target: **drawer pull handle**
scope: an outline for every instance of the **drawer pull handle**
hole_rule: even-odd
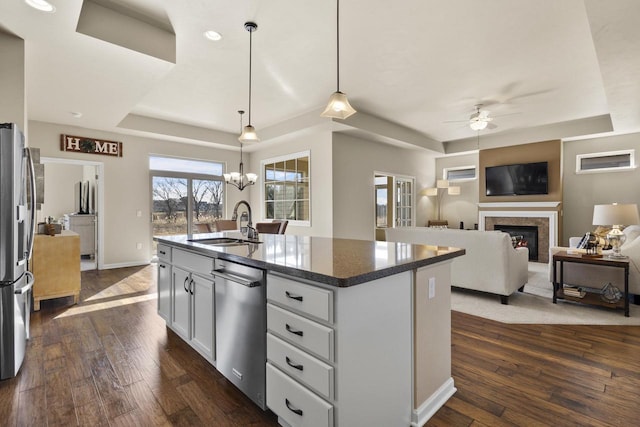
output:
[[[285,403],[288,409],[292,412],[300,416],[302,416],[303,415],[303,411],[301,409],[297,409],[292,406],[289,400],[285,398]]]
[[[296,300],[302,302],[303,300],[303,296],[296,295],[292,294],[288,291],[285,291],[285,293],[288,298]]]
[[[286,363],[293,368],[297,369],[298,370],[303,371],[304,367],[304,366],[300,364],[296,364],[292,362],[290,358],[287,355],[286,358]]]
[[[160,264],[159,267],[161,268],[165,268],[167,267],[163,264]]]
[[[302,337],[303,335],[303,331],[294,329],[288,324],[286,324],[285,327],[287,331],[291,333]]]
[[[166,255],[166,252],[164,251],[159,251],[161,255]]]

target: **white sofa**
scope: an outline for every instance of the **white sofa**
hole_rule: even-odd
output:
[[[513,248],[509,234],[498,231],[487,231],[444,229],[421,227],[387,228],[386,233],[387,241],[429,245],[448,246],[463,248],[467,251],[464,256],[455,258],[452,263],[452,286],[486,292],[500,295],[503,304],[508,304],[508,297],[518,289],[522,290],[528,279],[528,248]]]
[[[619,268],[612,268],[594,265],[587,265],[571,263],[564,263],[564,280],[565,284],[577,286],[583,286],[593,288],[601,288],[606,284],[610,283],[622,290],[624,283],[624,279],[623,270]],[[629,293],[635,295],[635,303],[640,304],[640,225],[631,225],[622,230],[628,238],[621,247],[621,254],[629,256]],[[570,240],[570,248],[564,247],[554,247],[550,248],[549,266],[549,278],[553,283],[553,254],[559,251],[570,249],[574,249],[580,241],[581,237],[572,237]],[[611,251],[602,251],[605,254]]]

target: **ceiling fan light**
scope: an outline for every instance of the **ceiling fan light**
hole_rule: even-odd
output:
[[[243,128],[242,134],[239,136],[238,140],[243,143],[251,143],[260,142],[260,140],[257,135],[255,128],[251,125],[248,125]]]
[[[56,9],[52,4],[45,0],[25,0],[26,3],[30,6],[36,9],[44,12],[53,13],[57,10]]]
[[[345,119],[356,113],[356,111],[350,104],[345,93],[337,91],[330,96],[329,101],[325,110],[321,113],[321,117],[341,119]]]
[[[473,130],[480,131],[478,130],[483,130],[487,127],[488,123],[489,122],[485,121],[478,120],[476,121],[470,121],[470,128]]]

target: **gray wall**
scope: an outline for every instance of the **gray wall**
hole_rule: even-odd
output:
[[[435,182],[434,155],[425,150],[413,150],[366,140],[338,133],[333,133],[333,169],[332,173],[333,185],[333,237],[371,240],[375,240],[375,217],[374,176],[376,172],[392,175],[401,175],[407,177],[414,177],[416,182],[414,207],[416,226],[424,226],[434,207],[427,196],[420,194],[424,189],[431,186]]]
[[[616,202],[623,203],[635,203],[640,205],[640,167],[632,171],[582,174],[575,174],[576,162],[576,155],[582,154],[632,149],[636,150],[636,163],[640,154],[640,133],[576,141],[564,142],[563,163],[563,173],[564,191],[563,202],[564,210],[563,221],[564,229],[561,244],[567,246],[569,237],[581,235],[596,228],[592,225],[593,208],[594,204],[604,204]]]
[[[441,218],[448,221],[450,228],[458,228],[461,221],[464,223],[464,228],[468,229],[472,228],[478,221],[478,211],[479,189],[478,178],[474,179],[476,180],[451,183],[461,187],[461,194],[457,196],[443,195],[441,210]],[[479,161],[478,152],[469,154],[436,158],[436,179],[442,179],[443,175],[443,169],[447,168],[467,166],[474,166],[478,168]],[[432,218],[436,219],[436,213],[434,212]],[[478,176],[478,169],[476,173]]]

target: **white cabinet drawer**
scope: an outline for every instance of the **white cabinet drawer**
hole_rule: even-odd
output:
[[[267,406],[280,417],[293,427],[329,427],[333,426],[333,406],[323,400],[310,391],[300,385],[283,373],[269,363],[266,364],[267,399]]]
[[[171,263],[171,254],[172,248],[163,244],[157,244],[157,255],[159,260]]]
[[[187,270],[204,276],[211,277],[211,273],[214,267],[214,259],[208,257],[177,249],[173,249],[172,256],[173,264],[182,267]]]
[[[332,362],[333,360],[333,330],[320,324],[287,311],[271,304],[267,304],[267,329],[277,335]]]
[[[272,363],[295,379],[309,386],[326,398],[330,400],[333,396],[333,386],[334,382],[333,367],[306,353],[289,344],[273,335],[269,333],[267,335],[267,359]]]
[[[267,298],[282,305],[286,306],[322,320],[333,323],[333,293],[332,291],[298,282],[275,275],[269,275],[267,282]]]

